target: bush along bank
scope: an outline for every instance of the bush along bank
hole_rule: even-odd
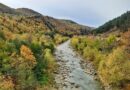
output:
[[[92,62],[94,66],[97,71],[98,77],[99,75],[100,80],[105,88],[109,89],[110,88],[113,90],[130,90],[130,71],[130,50],[129,45],[130,43],[128,41],[130,40],[129,33],[130,35],[130,31],[129,31],[125,33],[120,33],[120,35],[112,35],[112,34],[106,37],[98,36],[93,36],[91,35],[87,36],[83,36],[73,37],[71,40],[71,46],[83,56],[84,60]]]

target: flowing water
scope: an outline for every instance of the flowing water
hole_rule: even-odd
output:
[[[56,51],[55,53],[57,60],[58,65],[59,63],[59,69],[57,73],[56,74],[55,80],[57,85],[57,89],[60,90],[104,90],[101,87],[99,82],[95,80],[93,76],[89,74],[85,73],[84,68],[83,70],[80,64],[81,60],[81,59],[73,50],[69,45],[70,41],[69,39],[68,41],[58,46]]]

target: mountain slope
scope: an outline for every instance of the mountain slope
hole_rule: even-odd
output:
[[[15,10],[1,3],[0,4],[0,13],[7,13],[12,14],[16,14],[18,12],[13,11]]]
[[[71,23],[67,21],[69,20],[62,20],[53,18],[48,16],[44,16],[43,19],[44,17],[45,26],[46,24],[49,28],[50,27],[51,30],[55,30],[61,34],[66,35],[70,35],[68,36],[83,34],[88,34],[90,32],[91,28],[86,26],[81,25],[76,23]],[[75,21],[70,21],[73,22]]]
[[[67,35],[69,36],[83,34],[88,34],[90,32],[91,28],[92,27],[85,26],[78,24],[73,21],[69,20],[64,20],[56,19],[52,17],[48,16],[44,16],[41,14],[33,10],[27,8],[23,8],[13,9],[5,5],[1,4],[0,7],[0,13],[10,14],[12,15],[19,16],[23,16],[27,18],[34,19],[38,21],[41,21],[41,19],[44,25],[45,26],[49,29],[55,32],[57,32],[63,35]]]
[[[43,16],[41,14],[33,10],[26,8],[19,8],[15,10],[17,12],[22,14],[26,16]]]
[[[2,6],[2,10],[7,9],[8,9],[7,12],[4,12],[6,11],[0,13],[0,90],[46,90],[44,89],[50,90],[54,90],[50,88],[49,87],[53,85],[53,73],[57,67],[56,64],[54,56],[55,45],[63,42],[67,40],[68,38],[61,35],[56,32],[53,36],[50,34],[55,32],[51,30],[48,27],[43,21],[42,17],[31,16],[31,17],[20,14],[16,14],[8,11],[10,8],[7,8]],[[11,9],[12,10],[14,11],[14,9]]]
[[[130,11],[127,12],[118,17],[114,19],[109,21],[103,25],[94,30],[94,32],[99,33],[107,32],[110,31],[108,32],[117,30],[122,31],[127,31],[130,27]]]

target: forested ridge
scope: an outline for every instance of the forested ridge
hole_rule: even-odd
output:
[[[102,33],[111,31],[118,30],[122,32],[123,32],[127,31],[130,27],[130,11],[127,11],[127,12],[118,17],[111,20],[100,26],[93,31],[95,33]]]

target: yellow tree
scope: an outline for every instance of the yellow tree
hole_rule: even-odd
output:
[[[36,59],[33,54],[33,52],[29,49],[31,48],[26,47],[28,46],[22,45],[20,49],[21,56],[24,58],[25,58],[25,59],[31,66],[35,66],[36,64]]]

